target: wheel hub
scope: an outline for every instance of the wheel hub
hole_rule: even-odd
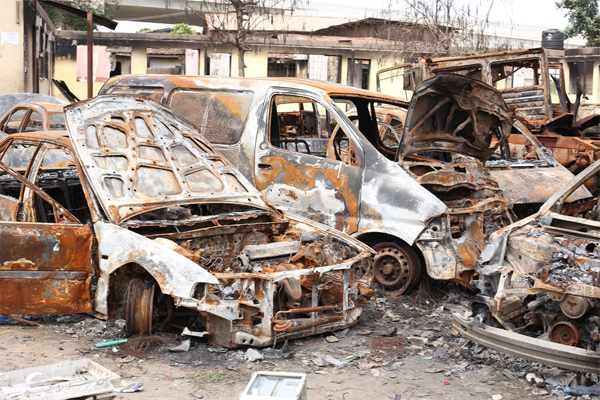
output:
[[[390,265],[391,264],[386,264],[383,268],[383,272],[385,275],[389,275],[393,273],[394,269],[394,266]]]
[[[128,336],[147,335],[152,334],[152,323],[154,307],[153,308],[155,285],[154,283],[147,284],[139,279],[133,279],[129,284],[127,290],[126,315],[126,332]]]
[[[570,346],[577,346],[579,339],[579,335],[576,327],[572,323],[568,322],[558,322],[551,328],[550,333],[550,338],[553,342]]]
[[[380,243],[374,246],[374,250],[378,253],[379,256],[373,265],[374,276],[377,281],[388,289],[397,289],[398,293],[402,293],[417,281],[420,275],[420,267],[416,261],[416,257],[407,250],[395,243]]]

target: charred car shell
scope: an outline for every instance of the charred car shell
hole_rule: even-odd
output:
[[[440,75],[418,85],[410,104],[402,138],[398,147],[396,157],[399,164],[420,184],[445,203],[448,208],[446,216],[434,221],[422,236],[417,244],[423,253],[436,261],[428,266],[428,274],[437,279],[447,279],[451,276],[460,283],[468,284],[476,262],[488,236],[497,229],[511,223],[510,209],[512,205],[506,201],[498,185],[484,168],[483,164],[495,151],[498,146],[509,134],[511,123],[508,111],[499,93],[490,87],[478,81],[454,75]]]
[[[0,139],[10,134],[25,132],[48,131],[62,130],[66,129],[63,111],[65,104],[57,103],[29,102],[24,102],[15,106],[5,113],[0,119]]]
[[[600,343],[600,314],[599,310],[600,288],[600,257],[598,246],[600,242],[600,228],[598,202],[597,198],[568,202],[578,192],[588,192],[584,184],[591,179],[596,179],[600,170],[600,162],[596,162],[578,175],[575,179],[546,202],[538,213],[498,231],[490,237],[490,241],[482,253],[477,270],[479,278],[470,282],[479,292],[477,299],[473,304],[474,318],[485,324],[476,332],[470,329],[470,321],[455,316],[455,327],[478,341],[493,330],[486,327],[496,325],[519,334],[512,342],[515,347],[504,344],[506,351],[517,353],[524,343],[534,345],[542,350],[544,341],[551,341],[557,344],[545,353],[541,351],[532,356],[523,351],[521,356],[561,366],[568,365],[577,367],[577,360],[582,360],[580,369],[596,373],[600,371],[597,354]],[[492,347],[501,341],[502,334],[496,330],[494,334],[500,341],[487,340]],[[571,350],[568,346],[580,348]]]
[[[165,328],[177,318],[202,317],[210,342],[231,348],[244,345],[265,346],[280,338],[300,337],[351,326],[360,318],[362,306],[372,296],[370,263],[374,253],[358,241],[329,228],[276,210],[226,161],[186,123],[173,115],[170,110],[149,100],[130,96],[102,96],[67,107],[66,113],[70,139],[63,133],[13,134],[2,143],[0,161],[1,210],[0,235],[4,250],[0,252],[0,313],[41,314],[95,311],[106,318],[118,314],[126,319],[129,334],[144,334]]]

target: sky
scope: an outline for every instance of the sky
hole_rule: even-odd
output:
[[[484,4],[486,9],[491,3],[492,9],[489,20],[491,21],[517,25],[538,27],[544,29],[556,28],[563,30],[568,23],[563,11],[557,10],[553,0],[454,0],[463,4],[468,5],[473,9]],[[396,11],[400,11],[405,7],[402,0],[369,0],[367,9],[365,0],[303,0],[305,10],[297,10],[295,14],[317,14],[323,16],[332,16],[362,18],[366,16],[381,16],[382,12],[390,8]],[[164,28],[172,25],[141,22],[120,22],[116,32],[133,32],[146,27],[153,29]],[[106,28],[101,31],[108,31]]]

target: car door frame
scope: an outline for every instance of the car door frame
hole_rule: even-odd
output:
[[[0,255],[0,314],[52,314],[83,313],[92,312],[91,282],[93,277],[93,233],[88,225],[83,224],[59,203],[26,178],[0,161],[0,171],[8,174],[23,185],[18,199],[20,208],[25,202],[25,196],[38,195],[42,200],[52,204],[56,217],[55,223],[23,222],[18,220],[12,221],[0,221],[0,240],[3,244]],[[31,158],[26,170],[28,175],[40,149],[44,144],[38,142],[38,148]]]
[[[285,211],[301,213],[309,218],[323,223],[349,234],[355,233],[358,229],[360,218],[360,200],[365,161],[364,150],[360,138],[356,133],[353,125],[330,99],[305,90],[273,86],[268,89],[264,97],[264,106],[261,119],[262,134],[257,135],[255,147],[254,182],[257,189],[276,205]],[[278,96],[286,96],[303,97],[320,104],[337,120],[344,132],[355,145],[360,166],[349,165],[342,161],[279,148],[271,144],[270,131],[270,119],[273,99]],[[313,181],[312,190],[310,187],[308,166],[322,165],[324,188],[316,188]],[[320,199],[323,207],[327,201],[342,203],[344,208],[339,208],[337,212],[319,212],[314,201],[301,205],[302,200],[315,200]],[[342,171],[349,168],[357,168],[353,179],[345,179]],[[286,159],[278,165],[272,165],[269,159],[278,154]],[[281,192],[287,197],[286,202],[279,199]],[[310,190],[313,192],[302,198],[297,197]],[[277,181],[278,178],[285,178],[289,179]],[[274,175],[265,181],[268,175]],[[280,194],[273,193],[276,189]]]

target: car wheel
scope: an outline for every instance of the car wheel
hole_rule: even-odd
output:
[[[372,247],[378,253],[378,258],[373,265],[374,276],[377,281],[387,289],[394,290],[399,294],[403,293],[420,280],[421,267],[418,256],[412,248],[405,244],[393,242],[382,242]]]
[[[125,331],[128,336],[152,335],[152,322],[154,310],[154,295],[156,283],[152,281],[146,281],[136,278],[130,281],[127,287],[124,306],[125,310],[125,322],[126,320]]]

